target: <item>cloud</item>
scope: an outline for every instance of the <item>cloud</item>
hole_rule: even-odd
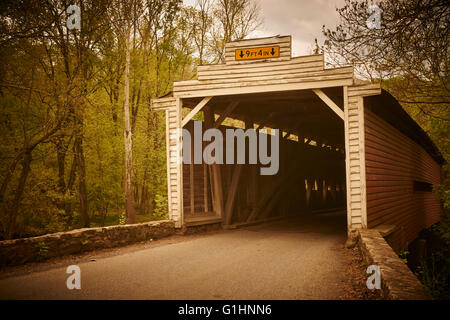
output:
[[[264,22],[263,27],[251,34],[251,37],[264,37],[278,35],[292,35],[293,55],[309,55],[314,47],[314,39],[317,38],[320,45],[324,40],[322,33],[322,26],[325,24],[327,28],[334,28],[337,24],[339,20],[336,8],[344,6],[344,0],[256,0],[260,3],[261,12]],[[195,3],[195,0],[184,0],[185,5],[191,5]]]
[[[344,5],[344,0],[302,0],[298,1],[294,0],[261,0],[259,1],[264,21],[264,26],[254,34],[257,36],[292,35],[293,55],[301,55],[310,54],[314,46],[314,39],[318,38],[319,44],[323,43],[322,26],[325,25],[330,28],[334,28],[338,22],[338,14],[335,7],[340,7]]]

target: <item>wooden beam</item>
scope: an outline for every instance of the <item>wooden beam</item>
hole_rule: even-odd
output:
[[[267,209],[272,209],[274,204],[279,200],[280,192],[284,192],[285,186],[283,185],[288,185],[299,176],[299,170],[293,170],[297,164],[292,162],[288,168],[286,168],[287,172],[292,173],[283,177],[279,177],[279,178],[273,181],[269,188],[265,191],[264,195],[260,198],[258,203],[248,216],[247,221],[252,221],[256,219],[259,215],[267,213]]]
[[[227,200],[225,208],[225,225],[227,225],[231,224],[231,220],[233,212],[236,197],[239,184],[243,166],[242,164],[239,164],[234,167],[233,173],[232,180],[228,191]]]
[[[292,133],[290,132],[286,132],[286,133],[283,137],[283,139],[287,139],[286,140],[290,137]]]
[[[248,160],[249,156],[247,154],[247,160],[246,169],[244,173],[245,174],[245,178],[249,186],[246,188],[247,196],[247,202],[252,209],[257,204],[258,190],[258,179],[259,171],[257,165],[250,165]],[[250,129],[254,129],[254,122],[250,119],[245,119],[245,126],[246,130]],[[246,221],[249,211],[244,218]],[[247,143],[247,147],[249,147],[248,145]]]
[[[214,128],[218,128],[228,115],[230,115],[232,111],[236,108],[239,103],[239,101],[232,101],[228,106],[215,122],[214,124]]]
[[[318,88],[336,87],[353,85],[353,78],[349,76],[350,77],[344,79],[312,81],[308,81],[297,83],[278,83],[274,82],[273,84],[265,84],[250,86],[246,86],[227,88],[222,85],[222,88],[204,88],[201,86],[192,90],[180,91],[178,89],[173,93],[175,97],[185,98],[189,98],[211,96],[211,95],[216,96],[230,95],[245,94],[269,92],[289,91],[296,90],[304,90]]]
[[[181,123],[181,127],[183,127],[191,120],[193,116],[199,112],[212,98],[212,96],[206,96],[208,97],[204,97],[201,102],[199,102],[195,108],[191,110],[191,112],[183,119]]]
[[[312,91],[327,105],[343,120],[344,120],[344,112],[320,89],[313,89]]]
[[[189,179],[190,189],[190,206],[191,206],[190,210],[191,214],[194,214],[195,212],[195,190],[194,171],[194,157],[193,152],[189,152],[191,153],[191,156],[189,168],[190,181]],[[192,146],[194,142],[194,138],[192,134],[191,136],[191,146]]]
[[[306,197],[305,176],[305,170],[304,166],[301,166],[300,171],[301,169],[300,176],[300,183],[298,187],[299,195],[298,193],[299,200],[299,204],[301,212],[301,214],[304,214],[305,209],[306,205]],[[302,159],[306,159],[305,141],[304,134],[302,128],[298,128],[298,141],[300,157]]]
[[[213,198],[213,208],[216,214],[217,215],[223,218],[223,196],[222,183],[221,170],[220,166],[215,163],[209,165],[211,169],[212,190]],[[205,114],[205,122],[206,128],[211,128],[214,124],[214,113],[211,107],[205,109],[204,116]]]
[[[208,204],[208,191],[207,187],[208,179],[208,174],[207,167],[205,163],[202,164],[203,172],[203,189],[204,207],[204,212],[208,212],[209,211]]]

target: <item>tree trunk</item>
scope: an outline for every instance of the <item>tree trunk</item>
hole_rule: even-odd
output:
[[[126,219],[126,223],[129,224],[135,223],[135,215],[134,200],[132,184],[132,135],[130,121],[129,89],[130,65],[130,57],[129,28],[126,37],[125,41],[126,59],[125,68],[124,91],[124,134],[125,156],[125,197]]]
[[[9,211],[9,219],[8,228],[6,236],[7,239],[12,239],[15,231],[15,225],[17,216],[24,190],[25,185],[28,175],[30,171],[30,165],[32,160],[32,156],[31,151],[27,151],[24,156],[22,163],[22,169],[19,180],[18,186],[15,192],[14,200],[13,201],[11,207]]]
[[[84,154],[82,143],[83,139],[80,133],[76,138],[75,142],[76,162],[76,167],[78,171],[78,190],[80,205],[80,211],[81,221],[82,227],[89,227],[90,223],[89,221],[88,204],[87,198],[86,177],[86,172]]]

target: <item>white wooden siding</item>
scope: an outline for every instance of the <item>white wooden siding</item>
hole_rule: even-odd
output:
[[[240,64],[250,64],[256,61],[276,61],[291,60],[291,36],[277,36],[273,37],[264,38],[243,40],[230,42],[225,45],[225,62],[227,65]],[[280,47],[280,53],[279,57],[275,58],[264,59],[256,60],[249,60],[235,61],[235,50],[239,49],[250,48],[255,48],[269,46],[274,46],[276,45]]]
[[[251,93],[283,91],[309,89],[331,87],[349,85],[353,85],[353,67],[348,67],[320,70],[319,62],[322,65],[323,56],[319,56],[314,67],[305,67],[311,65],[308,61],[301,62],[293,60],[288,62],[295,61],[291,73],[279,73],[276,66],[271,66],[271,62],[266,63],[267,66],[264,72],[264,76],[260,75],[255,76],[250,72],[246,73],[252,76],[241,75],[238,73],[234,73],[234,66],[227,66],[215,71],[214,78],[209,80],[193,80],[175,82],[173,92],[175,97],[199,97]],[[200,72],[201,79],[213,76],[210,74],[204,75]],[[300,71],[304,66],[308,71]]]
[[[177,131],[181,126],[181,99],[171,97],[167,98],[153,99],[151,106],[152,110],[157,111],[165,110],[166,116],[166,140],[167,172],[168,198],[169,219],[172,219],[175,223],[176,227],[181,227],[183,220],[182,179],[182,164],[180,159],[181,155],[181,137],[177,135]]]
[[[372,85],[367,84],[363,85],[357,85],[348,87],[344,87],[344,110],[346,150],[347,202],[347,215],[348,231],[362,228],[367,228],[367,207],[365,161],[364,121],[364,96],[376,95],[381,93],[381,88],[379,84]]]

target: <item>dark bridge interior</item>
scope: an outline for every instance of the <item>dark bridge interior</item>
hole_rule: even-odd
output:
[[[183,164],[183,196],[184,218],[186,225],[199,223],[205,219],[216,219],[226,225],[232,225],[262,221],[278,217],[293,216],[302,216],[323,211],[334,211],[338,209],[345,213],[346,204],[344,126],[343,120],[338,116],[311,90],[214,97],[203,110],[203,130],[216,126],[224,135],[227,128],[253,128],[257,130],[265,128],[268,134],[274,134],[274,129],[279,129],[279,169],[276,175],[260,175],[260,168],[270,166],[258,164],[248,164],[249,145],[246,138],[246,164]],[[338,106],[343,107],[342,87],[322,89]],[[193,108],[202,100],[198,98],[183,99],[183,107]],[[193,121],[189,121],[185,127],[193,135]],[[217,204],[223,202],[222,215]],[[225,146],[223,157],[225,163],[226,153]],[[266,134],[261,137],[269,141]],[[203,148],[211,142],[205,141]],[[223,197],[221,201],[218,197],[218,193]],[[218,125],[224,117],[225,121]]]

